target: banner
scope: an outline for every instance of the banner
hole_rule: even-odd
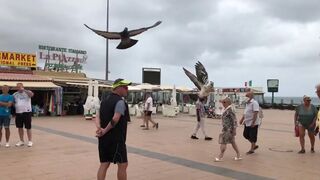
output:
[[[82,64],[85,64],[87,59],[88,58],[87,53],[85,50],[81,50],[68,48],[56,47],[53,46],[39,45],[38,59],[42,60],[46,60],[45,61],[44,69],[46,70],[60,72],[71,72],[80,73],[83,68]]]
[[[4,52],[0,51],[0,66],[8,66],[25,67],[37,67],[36,55],[34,54],[30,54],[11,52]]]

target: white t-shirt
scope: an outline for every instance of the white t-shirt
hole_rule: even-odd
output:
[[[149,96],[145,102],[144,109],[147,111],[152,111],[153,103],[153,102],[151,95],[150,98]],[[148,105],[149,103],[149,107]]]
[[[23,93],[17,92],[16,92],[12,95],[14,96],[14,100],[16,113],[32,112],[30,111],[32,111],[31,104],[31,99],[26,92],[21,92]]]
[[[244,115],[244,120],[245,126],[251,126],[253,120],[254,114],[254,112],[259,112],[259,105],[257,101],[253,99],[251,99],[249,103],[247,103],[245,108]],[[257,113],[257,118],[255,122],[255,125],[259,125],[260,123],[260,118],[258,118],[258,114]]]

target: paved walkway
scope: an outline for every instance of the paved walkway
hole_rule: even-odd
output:
[[[170,179],[181,180],[241,179],[303,179],[317,179],[320,174],[317,167],[320,157],[320,148],[317,149],[318,139],[316,143],[316,153],[312,154],[308,151],[303,155],[297,154],[299,147],[298,139],[293,136],[293,129],[292,122],[294,111],[264,110],[265,117],[259,133],[259,148],[256,153],[248,156],[244,154],[249,149],[249,143],[243,139],[242,134],[243,127],[239,127],[236,140],[243,155],[243,161],[233,161],[234,153],[232,148],[229,144],[223,162],[213,162],[214,158],[219,152],[219,145],[216,140],[221,130],[220,119],[206,119],[207,133],[215,139],[205,142],[200,130],[198,134],[199,140],[189,139],[195,125],[195,117],[182,114],[175,118],[168,118],[158,115],[153,118],[160,123],[159,130],[153,129],[146,131],[139,128],[142,120],[138,118],[133,118],[133,122],[128,125],[128,136],[127,140],[129,165],[128,170],[128,179],[139,180],[166,180]],[[96,172],[99,165],[97,147],[97,141],[94,137],[95,128],[94,123],[79,116],[69,116],[65,117],[41,117],[33,119],[34,147],[14,147],[14,143],[18,140],[17,131],[14,126],[11,126],[11,148],[0,147],[0,179],[36,179],[59,179],[75,180],[82,179],[87,180],[96,179]],[[108,173],[108,179],[116,179],[116,166],[112,165]],[[306,148],[310,149],[310,143],[306,137]]]

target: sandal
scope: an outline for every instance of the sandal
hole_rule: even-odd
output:
[[[251,150],[245,153],[248,155],[255,153],[253,152],[255,151]]]

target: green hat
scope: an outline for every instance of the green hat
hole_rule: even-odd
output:
[[[121,86],[127,86],[133,84],[131,82],[120,78],[118,79],[116,79],[113,84],[112,87],[114,89]]]

